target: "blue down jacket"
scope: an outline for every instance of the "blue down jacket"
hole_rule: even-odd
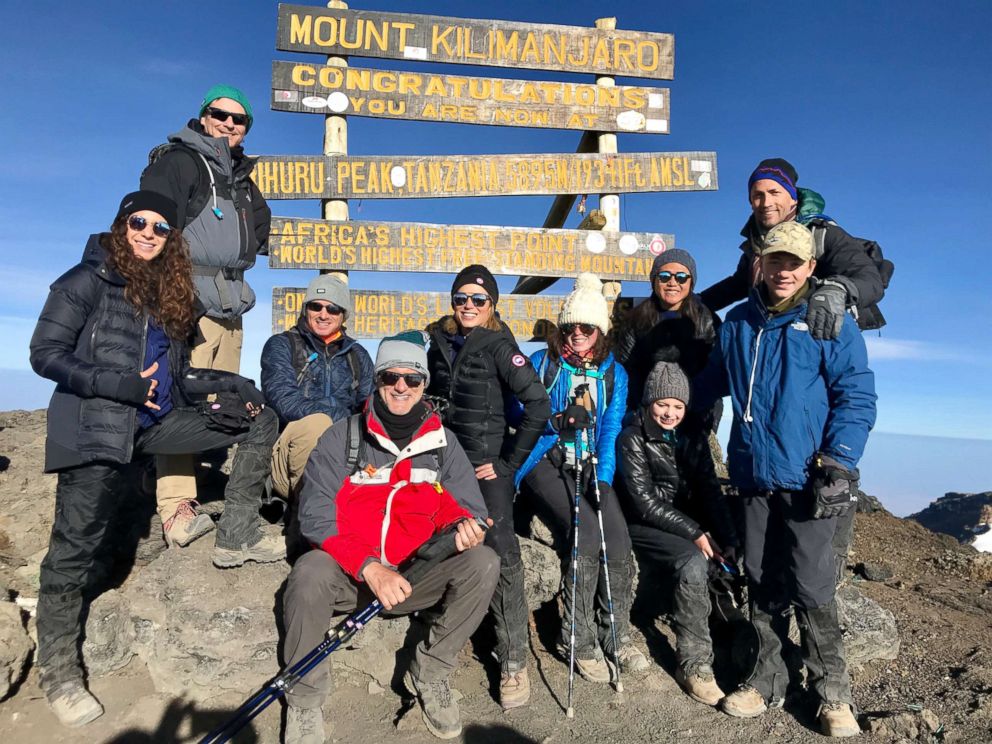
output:
[[[706,408],[718,397],[731,395],[734,417],[728,449],[728,466],[731,483],[738,488],[802,490],[809,479],[808,467],[815,452],[824,452],[849,468],[856,468],[876,417],[876,397],[873,372],[869,369],[865,343],[852,316],[846,316],[838,340],[813,340],[806,323],[807,302],[781,314],[770,317],[757,290],[753,290],[748,301],[731,309],[719,333],[719,340],[703,373],[694,380],[694,408]]]
[[[264,346],[261,357],[261,386],[265,398],[278,415],[282,426],[315,413],[326,413],[335,423],[361,411],[373,388],[373,364],[368,352],[353,339],[346,335],[342,337],[341,344],[328,347],[306,328],[306,319],[302,317],[297,327],[271,337]],[[353,385],[353,373],[347,357],[348,353],[357,354],[360,373],[357,387]],[[294,342],[302,339],[306,356],[318,355],[307,364],[305,359],[294,359]],[[302,378],[299,373],[304,366]]]
[[[622,365],[610,353],[599,367],[604,377],[612,366],[613,384],[610,399],[607,400],[604,378],[597,379],[596,448],[598,459],[597,473],[599,480],[612,484],[616,469],[616,440],[622,428],[622,421],[626,412],[628,376]],[[554,362],[545,363],[546,348],[531,354],[530,362],[542,377],[542,381],[547,387],[551,402],[552,415],[562,412],[569,406],[567,398],[571,385],[571,372]],[[527,459],[515,474],[515,484],[518,489],[523,479],[550,450],[558,441],[559,433],[552,425],[549,419],[539,440]]]

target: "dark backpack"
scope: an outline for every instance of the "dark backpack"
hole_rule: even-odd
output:
[[[366,457],[367,443],[365,437],[365,413],[359,413],[351,415],[347,420],[347,455],[346,459],[347,471],[347,478],[366,468],[369,463]],[[431,451],[431,453],[435,461],[435,467],[439,481],[444,459],[444,449]]]
[[[549,394],[553,388],[561,371],[561,366],[560,361],[552,364],[546,351],[538,373],[546,390]],[[607,404],[612,400],[614,388],[615,367],[618,363],[615,359],[603,376],[606,399]]]
[[[878,270],[882,281],[883,289],[887,289],[894,271],[894,263],[884,257],[882,249],[877,242],[869,239],[851,236],[856,241],[860,243]],[[805,224],[813,234],[816,254],[815,258],[819,259],[823,254],[825,247],[826,225],[837,225],[833,220],[817,218]]]
[[[176,150],[186,153],[195,162],[198,172],[198,181],[192,197],[185,207],[185,220],[184,229],[201,213],[211,199],[212,193],[210,168],[201,155],[186,145],[176,142],[169,142],[157,146],[150,151],[148,157],[148,165],[151,165],[160,159],[165,153]]]
[[[312,354],[297,328],[293,328],[288,333],[292,348],[292,360],[293,368],[299,379],[302,379],[302,374],[309,365]],[[361,368],[356,345],[351,345],[346,354],[346,359],[352,376],[351,388],[353,393],[358,390],[360,383]]]

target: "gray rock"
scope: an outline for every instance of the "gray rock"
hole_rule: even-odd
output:
[[[855,572],[868,581],[883,582],[893,578],[894,572],[888,567],[878,563],[862,562],[855,565]]]
[[[22,677],[25,666],[34,646],[24,627],[20,609],[14,603],[0,602],[0,700],[4,699],[13,687]]]
[[[109,591],[99,596],[91,605],[86,625],[86,637],[83,644],[83,657],[87,671],[92,676],[101,677],[127,665],[134,655],[134,645],[136,633],[128,601],[117,591]]]
[[[562,570],[560,558],[552,548],[535,540],[521,537],[520,541],[524,572],[525,591],[529,610],[534,611],[557,595],[561,582]]]
[[[897,657],[900,646],[898,631],[893,614],[873,600],[865,596],[853,586],[844,586],[837,591],[838,614],[844,637],[846,655],[849,664],[856,665],[875,659],[893,660]]]

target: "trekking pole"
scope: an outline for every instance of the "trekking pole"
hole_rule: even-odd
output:
[[[384,609],[380,601],[376,599],[368,605],[352,613],[327,634],[325,639],[295,664],[279,674],[257,694],[242,705],[231,717],[200,740],[200,744],[220,744],[228,741],[273,702],[293,689],[294,685],[335,650],[346,643]],[[457,524],[427,540],[417,552],[408,566],[401,574],[414,586],[439,563],[458,552],[455,542]],[[488,527],[481,519],[475,521],[484,531]]]
[[[602,509],[601,495],[599,486],[597,466],[598,459],[594,442],[595,428],[592,428],[594,436],[590,437],[587,429],[588,449],[590,458],[593,487],[595,502],[594,506],[597,516],[601,541],[600,547],[604,572],[611,636],[613,648],[613,659],[616,670],[615,690],[618,694],[624,692],[620,674],[619,648],[616,632],[614,609],[608,565],[608,560]],[[592,423],[595,427],[595,417]]]
[[[576,477],[573,504],[573,541],[571,563],[572,582],[570,608],[569,668],[566,718],[574,718],[573,698],[576,650],[576,607],[577,565],[579,538],[579,517],[581,484],[582,454],[580,438],[576,431],[573,445],[575,457],[575,465]]]

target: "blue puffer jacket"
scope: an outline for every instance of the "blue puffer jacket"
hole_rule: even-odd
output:
[[[305,327],[305,320],[301,320],[297,327],[271,337],[264,346],[261,357],[261,386],[265,398],[278,415],[282,426],[315,413],[326,413],[334,423],[360,411],[373,389],[373,363],[367,351],[352,338],[344,336],[339,348],[335,343],[333,353],[328,353],[328,347]],[[294,363],[292,333],[304,340],[307,357],[318,354],[305,368],[302,378],[298,380],[300,371]],[[350,352],[357,355],[360,374],[357,387],[353,385],[352,368],[347,357]]]
[[[856,468],[876,417],[876,398],[873,372],[869,369],[865,343],[853,318],[846,315],[839,339],[832,341],[813,340],[806,323],[807,303],[779,315],[770,317],[758,292],[753,290],[748,301],[732,308],[719,332],[719,340],[703,373],[695,378],[693,408],[705,408],[718,397],[731,395],[734,415],[728,451],[728,466],[731,483],[738,488],[802,490],[809,481],[808,465],[816,451],[825,453],[851,469]]]
[[[598,459],[597,473],[599,480],[612,484],[616,468],[616,440],[622,428],[622,421],[626,411],[628,376],[622,365],[610,353],[598,368],[605,375],[612,365],[614,382],[611,397],[607,402],[604,378],[597,379],[596,448]],[[542,349],[531,355],[530,361],[539,374],[543,375],[542,382],[547,386],[549,378],[554,380],[549,390],[553,415],[564,411],[568,405],[567,397],[571,386],[571,373],[564,367],[552,362],[545,363],[546,350]],[[515,474],[515,484],[518,488],[521,481],[550,450],[558,442],[559,432],[553,428],[549,419],[537,444],[531,452],[528,458]],[[553,369],[546,369],[550,365]]]

